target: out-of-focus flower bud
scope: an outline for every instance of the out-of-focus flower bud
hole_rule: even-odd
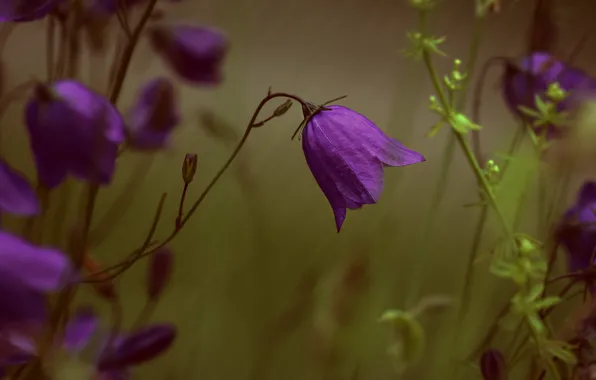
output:
[[[148,280],[148,297],[152,300],[157,299],[161,294],[169,282],[171,276],[173,265],[173,254],[171,250],[167,248],[161,248],[154,252],[150,260]]]
[[[483,379],[486,380],[506,380],[508,376],[507,375],[507,371],[505,359],[503,355],[499,350],[495,349],[489,349],[484,352],[481,357],[480,362],[480,367]]]
[[[182,171],[182,176],[185,184],[188,185],[193,181],[197,168],[198,157],[197,154],[186,154],[183,162]]]

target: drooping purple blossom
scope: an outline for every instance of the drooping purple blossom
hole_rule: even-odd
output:
[[[218,85],[222,80],[222,65],[230,44],[224,33],[216,29],[202,26],[182,25],[158,25],[149,28],[149,36],[152,47],[178,76],[194,85]]]
[[[339,232],[346,217],[347,209],[359,209],[362,205],[378,203],[383,187],[385,166],[404,166],[426,161],[421,154],[405,147],[402,143],[388,136],[371,121],[364,116],[348,108],[337,105],[330,105],[313,115],[305,126],[302,135],[302,144],[306,161],[316,181],[328,200],[334,212],[337,231]],[[315,107],[303,107],[304,116],[308,117]]]
[[[39,203],[35,192],[25,177],[19,173],[6,162],[0,158],[0,210],[6,212],[17,215],[28,216],[36,215],[39,211]]]
[[[505,72],[502,79],[503,87],[503,94],[505,101],[512,113],[525,122],[530,124],[537,120],[522,112],[520,106],[536,110],[536,95],[546,101],[546,93],[550,84],[557,83],[568,93],[568,97],[557,104],[557,112],[568,111],[577,105],[582,96],[588,92],[596,91],[596,80],[592,78],[586,73],[559,60],[547,53],[537,52],[523,58],[519,67],[510,62],[505,63]],[[540,126],[545,129],[547,138],[556,138],[561,136],[561,130],[553,125]]]
[[[0,22],[29,22],[44,18],[46,16],[53,10],[56,5],[64,0],[2,0],[0,3]]]
[[[566,249],[569,271],[574,272],[584,270],[591,264],[590,260],[596,251],[596,182],[589,181],[583,184],[578,194],[575,204],[567,210],[559,224],[556,235],[558,242]]]
[[[175,127],[180,123],[180,112],[178,108],[178,100],[176,94],[176,89],[169,79],[160,77],[150,81],[142,87],[139,93],[138,98],[129,115],[127,122],[128,143],[133,148],[141,150],[154,150],[164,148],[168,146],[170,136]]]
[[[20,238],[5,232],[0,232],[0,303],[2,307],[0,311],[0,366],[11,363],[20,358],[28,357],[34,346],[35,338],[42,331],[47,315],[47,307],[45,297],[47,293],[58,291],[72,280],[73,269],[67,256],[60,252],[50,248],[36,246]]]
[[[94,362],[94,379],[107,380],[125,380],[130,378],[131,369],[136,366],[152,360],[166,352],[176,339],[177,331],[174,325],[162,323],[148,325],[135,332],[131,333],[105,337]],[[55,348],[61,348],[70,354],[77,354],[91,344],[98,335],[98,329],[99,323],[97,314],[90,307],[79,307],[71,317],[66,327],[61,341],[57,342]],[[5,337],[0,329],[0,367],[13,364],[19,359],[19,363],[26,363],[39,354],[34,343],[34,337],[39,336],[40,329],[34,330],[21,328],[10,330],[11,335],[5,335],[11,340],[6,340],[7,352],[2,350]]]
[[[113,177],[119,145],[125,140],[124,122],[119,112],[106,98],[77,81],[68,79],[55,82],[50,86],[39,84],[34,95],[26,105],[25,118],[29,134],[31,148],[34,156],[40,182],[48,188],[52,189],[61,184],[68,175],[72,175],[79,179],[104,185],[109,184]]]
[[[174,325],[170,324],[153,324],[142,328],[135,332],[122,338],[112,349],[106,349],[101,356],[97,365],[99,371],[113,371],[125,369],[150,361],[164,353],[171,347],[177,335],[177,331]]]

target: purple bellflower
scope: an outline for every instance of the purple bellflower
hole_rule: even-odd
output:
[[[34,345],[32,337],[42,332],[47,315],[46,294],[60,290],[73,280],[73,269],[67,256],[60,252],[49,248],[35,246],[24,240],[5,232],[0,232],[0,301],[3,305],[0,314],[0,365],[12,363],[27,356],[30,350]]]
[[[25,117],[30,139],[30,143],[34,156],[40,182],[49,189],[59,186],[69,173],[79,179],[104,185],[109,184],[113,177],[119,145],[125,140],[124,122],[119,112],[106,98],[74,80],[64,80],[53,83],[50,87],[40,84],[25,108]]]
[[[175,86],[166,78],[157,78],[148,82],[140,91],[138,98],[129,115],[127,126],[128,138],[128,142],[132,148],[143,150],[153,150],[167,147],[171,133],[180,122],[180,110],[179,112]]]
[[[180,25],[167,26],[160,25],[149,28],[149,35],[151,44],[155,52],[160,55],[172,70],[183,79],[194,85],[218,85],[222,80],[221,66],[227,54],[229,43],[227,37],[219,30],[202,26]]]
[[[48,15],[61,0],[4,0],[0,2],[0,22],[29,22],[41,19]]]
[[[566,249],[569,269],[572,272],[584,270],[590,266],[590,261],[596,248],[596,182],[587,182],[581,187],[576,201],[574,205],[568,209],[558,226],[557,233],[557,239],[562,246]]]
[[[568,111],[575,106],[582,95],[596,90],[596,81],[584,72],[574,67],[569,66],[547,53],[536,52],[522,59],[520,68],[509,62],[506,62],[505,72],[502,79],[503,83],[503,94],[505,101],[512,113],[528,124],[535,121],[532,117],[522,112],[518,107],[523,106],[535,110],[535,97],[540,96],[544,101],[547,90],[550,84],[557,82],[569,95],[566,99],[557,104],[557,112]],[[559,138],[562,132],[553,125],[548,125],[540,128],[546,128],[546,138]]]
[[[17,215],[26,216],[36,215],[39,211],[39,203],[36,195],[26,178],[16,171],[7,163],[0,158],[0,210],[6,212]]]
[[[314,177],[330,204],[334,212],[337,231],[339,232],[346,217],[347,209],[358,209],[365,204],[375,204],[379,199],[383,188],[384,166],[404,166],[426,161],[421,154],[407,148],[397,140],[389,137],[371,121],[364,116],[343,106],[332,105],[325,107],[314,114],[306,124],[302,133],[302,145],[306,161]],[[310,105],[302,109],[306,118],[317,108]]]
[[[131,376],[131,371],[133,367],[152,360],[164,353],[171,347],[177,335],[175,326],[168,324],[153,324],[142,328],[134,333],[117,336],[112,339],[104,339],[104,343],[101,347],[94,364],[94,379],[101,380],[128,380]],[[98,317],[92,309],[87,307],[80,307],[74,314],[66,326],[62,341],[57,345],[67,352],[75,355],[85,348],[89,347],[98,330]],[[5,365],[13,365],[16,359],[26,362],[37,355],[37,350],[30,336],[23,334],[12,340],[14,346],[20,348],[20,356],[11,356],[15,359],[3,361]]]

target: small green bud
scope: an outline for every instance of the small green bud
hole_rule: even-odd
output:
[[[559,83],[558,82],[554,82],[549,85],[547,92],[547,96],[548,98],[556,103],[558,103],[564,100],[568,95],[566,91],[560,87]]]
[[[283,115],[291,108],[293,104],[292,100],[289,99],[276,108],[273,114],[275,117],[279,117]]]
[[[453,129],[460,133],[466,134],[471,130],[480,130],[481,128],[480,126],[474,123],[470,120],[464,114],[460,113],[455,113],[449,116],[449,123]]]
[[[527,237],[523,236],[519,236],[515,239],[517,240],[517,245],[521,256],[526,256],[538,250],[538,244]]]

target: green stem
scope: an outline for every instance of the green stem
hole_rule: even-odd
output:
[[[487,197],[489,202],[497,216],[500,222],[502,228],[507,237],[514,236],[505,218],[498,205],[494,191],[484,174],[471,148],[468,140],[465,135],[452,128],[452,132],[455,136],[458,143],[463,152],[468,163]],[[432,63],[431,55],[427,50],[423,50],[423,56],[424,62],[431,77],[432,82],[440,102],[447,114],[447,120],[454,111],[450,106],[446,96],[441,86],[439,77]]]

